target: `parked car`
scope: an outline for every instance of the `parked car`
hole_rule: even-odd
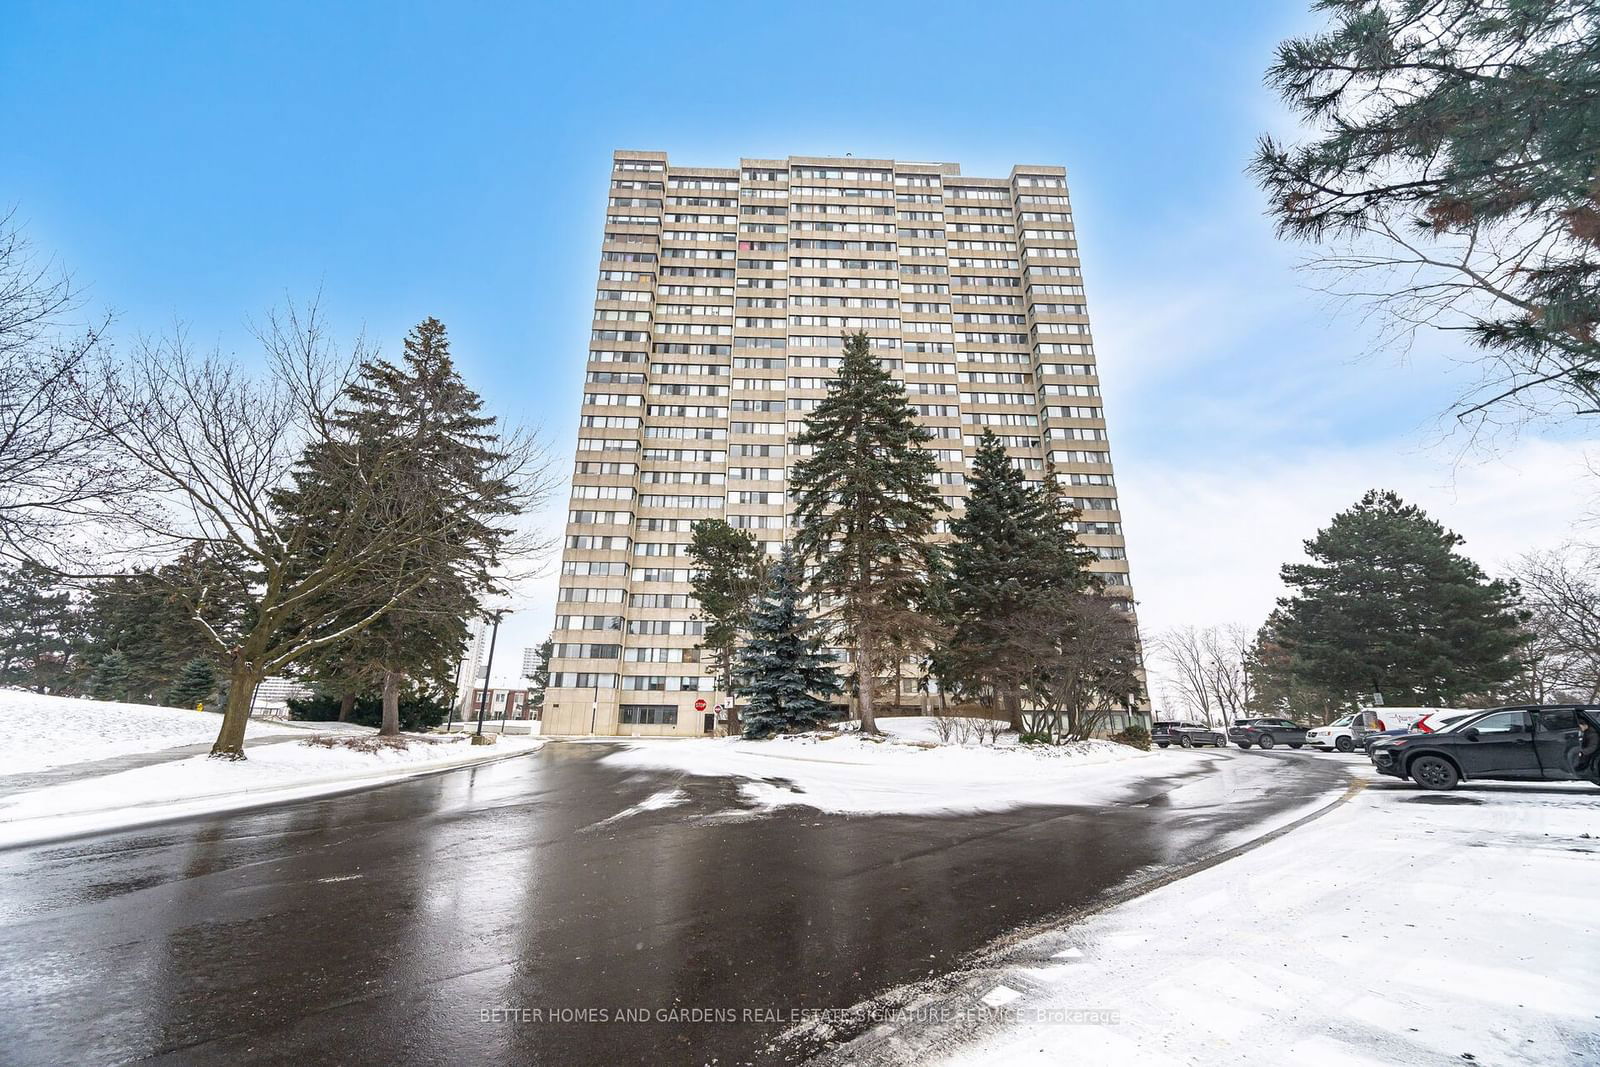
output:
[[[1234,726],[1228,730],[1228,738],[1241,749],[1248,749],[1254,744],[1267,751],[1278,744],[1285,744],[1294,749],[1302,748],[1306,740],[1307,728],[1286,719],[1258,718],[1243,720],[1235,720]]]
[[[1305,739],[1307,744],[1317,748],[1332,748],[1342,752],[1351,752],[1360,747],[1368,733],[1382,733],[1394,729],[1410,729],[1443,709],[1369,707],[1342,717],[1327,725],[1308,730]]]
[[[1381,741],[1389,738],[1402,736],[1420,731],[1420,723],[1417,727],[1392,729],[1379,732],[1373,731],[1361,735],[1360,742],[1364,752],[1370,757],[1376,744]]]
[[[1573,769],[1579,741],[1579,717],[1600,729],[1600,705],[1529,705],[1492,709],[1459,720],[1435,732],[1410,734],[1379,741],[1372,749],[1372,763],[1380,773],[1404,779],[1409,778],[1426,789],[1450,790],[1463,780],[1589,780],[1600,786],[1600,759],[1581,775]]]
[[[1206,745],[1222,747],[1226,744],[1226,737],[1222,732],[1198,723],[1183,721],[1161,721],[1153,723],[1151,732],[1153,741],[1159,748],[1165,748],[1172,744],[1182,747],[1190,747]]]
[[[1445,709],[1431,714],[1420,720],[1414,725],[1413,729],[1420,732],[1436,732],[1462,719],[1479,714],[1483,709]]]

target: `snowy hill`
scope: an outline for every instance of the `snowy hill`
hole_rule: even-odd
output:
[[[76,763],[215,741],[221,722],[220,714],[160,706],[43,695],[14,690],[0,690],[0,775],[32,772]],[[295,732],[294,728],[252,721],[246,738]]]

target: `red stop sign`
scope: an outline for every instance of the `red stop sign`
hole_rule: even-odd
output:
[[[707,704],[706,699],[696,699],[694,706],[696,711],[702,711],[706,710]]]

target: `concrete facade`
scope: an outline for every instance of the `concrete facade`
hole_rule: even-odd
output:
[[[842,331],[867,330],[876,352],[904,383],[919,418],[935,435],[941,493],[949,510],[962,507],[968,461],[985,426],[994,429],[1029,480],[1042,480],[1051,464],[1082,512],[1079,531],[1113,593],[1132,595],[1072,212],[1063,167],[1018,165],[1007,178],[963,177],[957,164],[846,158],[743,159],[738,168],[676,167],[660,151],[614,153],[561,574],[545,721],[546,734],[691,735],[712,732],[714,708],[727,700],[700,659],[686,552],[693,520],[720,517],[750,531],[774,553],[789,534],[786,472],[795,455],[787,442],[822,397],[843,352]]]

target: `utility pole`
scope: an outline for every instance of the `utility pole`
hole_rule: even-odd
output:
[[[484,675],[484,691],[483,696],[479,703],[477,729],[476,734],[481,737],[483,733],[483,725],[484,713],[492,692],[491,685],[493,659],[497,637],[498,629],[504,610],[491,612],[489,616],[492,622],[491,640]]]

